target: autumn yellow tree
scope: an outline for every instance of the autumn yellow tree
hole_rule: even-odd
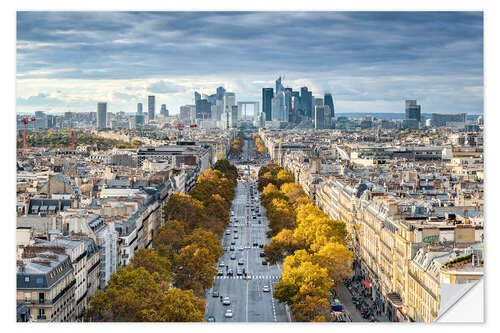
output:
[[[201,248],[192,245],[188,245],[181,250],[180,254],[175,256],[175,261],[176,269],[174,283],[175,286],[182,289],[192,289],[196,296],[205,296],[205,289],[211,288],[214,282],[213,278],[217,274],[217,270],[213,261],[213,257],[207,248]]]
[[[136,251],[131,261],[131,267],[135,269],[141,267],[147,270],[150,274],[157,273],[159,277],[162,281],[169,282],[172,278],[171,270],[172,268],[172,263],[166,258],[159,255],[157,251],[150,249],[143,248]]]
[[[184,195],[180,193],[176,192],[169,198],[164,214],[167,220],[177,220],[186,222],[191,230],[197,227],[206,217],[203,204],[200,201],[193,198],[189,195]]]

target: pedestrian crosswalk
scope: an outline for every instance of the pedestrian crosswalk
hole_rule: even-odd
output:
[[[254,279],[273,280],[280,280],[281,277],[279,276],[267,275],[254,275],[252,276],[248,276],[249,279]],[[243,276],[217,276],[213,278],[217,279],[215,280],[230,279],[245,279],[245,277]]]

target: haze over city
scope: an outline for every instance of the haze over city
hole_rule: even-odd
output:
[[[277,76],[284,76],[284,85],[295,88],[306,86],[315,94],[333,93],[337,113],[361,112],[404,112],[404,99],[417,99],[424,112],[481,114],[483,109],[483,18],[481,13],[471,12],[428,13],[420,12],[205,12],[17,12],[17,112],[45,111],[50,112],[95,112],[97,101],[106,101],[110,112],[135,112],[138,102],[146,102],[147,96],[152,94],[174,114],[178,114],[180,106],[193,103],[193,91],[210,94],[219,86],[235,92],[240,100],[260,101],[262,87],[273,87]]]

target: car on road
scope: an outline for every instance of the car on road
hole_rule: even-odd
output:
[[[239,251],[243,251],[245,249],[243,247],[239,247],[238,249]]]
[[[232,310],[231,309],[227,309],[229,310],[226,310],[226,312],[224,316],[226,317],[224,318],[232,318],[233,316]]]
[[[235,234],[234,239],[238,239],[239,238],[237,234],[236,236]]]
[[[234,246],[231,246],[230,249],[230,251],[234,251],[235,250]]]
[[[231,245],[235,245],[237,243],[234,241],[235,240],[231,241]]]
[[[224,267],[225,266],[224,262],[220,262],[219,265],[219,267]]]
[[[264,246],[264,244],[259,244],[259,248],[263,248]]]
[[[234,254],[233,253],[230,257],[231,260],[235,260],[236,259],[236,255]]]
[[[257,242],[253,242],[253,246],[258,246],[258,243]]]
[[[268,285],[267,285],[263,286],[263,287],[262,291],[265,292],[270,292],[270,289]]]
[[[229,269],[227,273],[227,276],[233,276],[233,272],[232,269]]]
[[[212,293],[212,297],[219,297],[219,292],[214,290]]]
[[[223,270],[218,270],[217,276],[223,276],[224,274]]]
[[[234,233],[237,233],[239,231],[236,229],[234,229]]]
[[[262,263],[262,265],[268,265],[267,261],[265,260],[263,260]]]
[[[243,259],[239,259],[238,261],[238,265],[244,265],[244,260]]]
[[[237,273],[235,273],[239,276],[241,276],[243,273],[241,269],[237,269]]]
[[[207,322],[215,322],[215,318],[213,316],[209,316],[207,320]]]
[[[260,252],[259,256],[261,257],[265,257],[265,253],[264,252]]]
[[[231,303],[229,297],[227,297],[227,296],[223,298],[223,300],[222,304],[225,305],[230,305]]]
[[[231,235],[231,233],[228,229],[228,232],[227,230],[225,234],[227,235]]]

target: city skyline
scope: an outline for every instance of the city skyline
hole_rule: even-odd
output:
[[[204,12],[18,12],[17,29],[17,112],[41,110],[50,112],[78,111],[94,111],[97,101],[107,101],[110,112],[134,112],[138,102],[145,103],[148,95],[155,95],[160,104],[165,104],[172,114],[178,114],[180,105],[193,104],[193,92],[212,93],[219,85],[235,92],[239,100],[261,101],[261,88],[273,87],[276,76],[285,75],[284,86],[296,89],[306,85],[318,97],[329,91],[334,96],[336,112],[404,112],[404,99],[417,99],[422,106],[422,112],[482,114],[483,107],[483,16],[480,12]]]

